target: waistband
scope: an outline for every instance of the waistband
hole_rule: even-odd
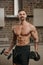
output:
[[[30,45],[18,46],[17,44],[16,47],[22,47],[20,48],[25,47],[30,47]]]

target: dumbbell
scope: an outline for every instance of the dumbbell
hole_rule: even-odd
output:
[[[4,53],[5,49],[3,49],[0,53],[2,55]]]
[[[15,57],[18,55],[14,49],[13,48],[12,53],[9,54],[7,58],[8,60],[12,57],[10,56],[13,56],[13,53]],[[19,54],[20,54],[20,53],[19,52]]]
[[[12,54],[10,53],[9,55],[5,55],[9,57],[6,58],[9,60],[11,58]],[[4,53],[5,49],[3,49],[0,53],[2,55]]]
[[[7,58],[9,61],[10,57],[11,59],[12,53],[10,53]]]
[[[40,59],[40,54],[39,56],[38,52],[31,51],[30,54],[30,59],[34,59],[35,61],[39,61]]]

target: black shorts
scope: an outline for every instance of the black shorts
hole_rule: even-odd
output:
[[[27,45],[23,46],[16,46],[14,50],[13,48],[13,63],[24,65],[28,65],[29,61],[30,49],[30,45]]]

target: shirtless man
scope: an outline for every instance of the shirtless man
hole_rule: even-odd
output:
[[[7,55],[15,45],[16,44],[15,50],[17,55],[18,56],[14,57],[15,56],[13,51],[13,65],[18,65],[19,64],[24,65],[28,65],[29,59],[30,45],[29,46],[30,42],[30,37],[32,36],[34,39],[35,43],[34,44],[35,52],[38,52],[38,34],[36,29],[35,26],[34,26],[28,22],[26,20],[27,15],[25,11],[23,10],[22,10],[18,12],[18,15],[20,23],[16,25],[12,26],[13,36],[13,40],[9,48],[4,51],[4,55],[5,53]]]

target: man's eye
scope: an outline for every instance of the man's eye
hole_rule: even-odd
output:
[[[20,13],[19,15],[21,15]]]
[[[25,15],[24,13],[23,15]]]

